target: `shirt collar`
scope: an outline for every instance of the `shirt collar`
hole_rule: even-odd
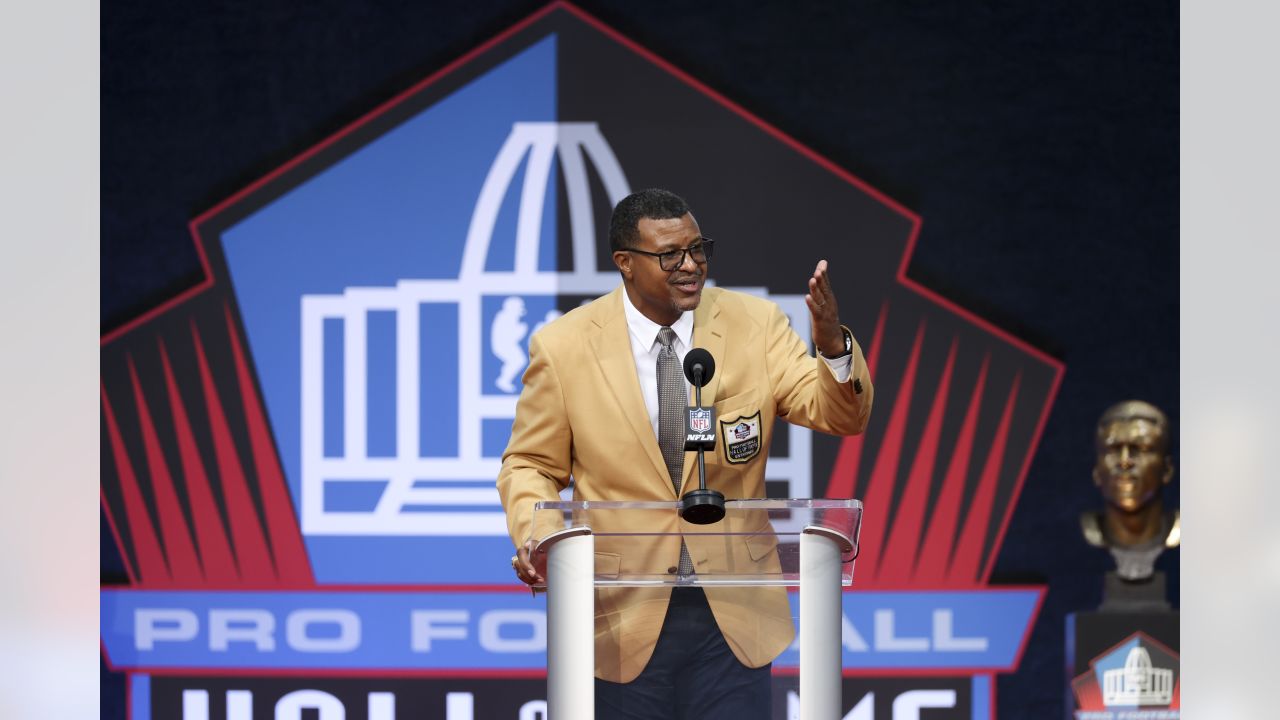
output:
[[[624,286],[622,293],[624,304],[624,311],[630,333],[647,351],[651,351],[657,340],[658,333],[663,326],[659,325],[641,313],[632,303]],[[685,348],[691,348],[691,338],[693,330],[693,320],[694,312],[685,310],[671,326],[678,339]]]

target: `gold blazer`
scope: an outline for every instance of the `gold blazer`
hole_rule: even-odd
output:
[[[530,339],[530,360],[497,484],[513,542],[520,547],[530,536],[534,501],[555,499],[573,477],[575,499],[669,501],[677,499],[640,391],[620,288],[544,327]],[[733,458],[722,436],[706,458],[707,486],[730,498],[765,498],[765,468],[775,417],[829,434],[850,435],[864,431],[872,405],[873,389],[862,352],[855,341],[850,382],[839,383],[821,359],[812,356],[777,304],[752,296],[707,286],[694,316],[693,346],[707,349],[716,361],[715,374],[702,393],[704,405],[714,405],[717,423],[758,422],[760,440],[754,453],[742,444]],[[616,682],[632,681],[646,665],[656,645],[671,593],[668,587],[602,588],[596,591],[596,677]],[[747,666],[759,667],[775,659],[792,641],[795,631],[783,588],[707,587],[706,593],[713,615],[734,655]],[[764,516],[740,520],[742,537],[690,539],[688,546],[696,569],[703,572],[777,565],[776,542]],[[678,537],[596,537],[596,573],[663,573],[678,563]],[[686,455],[682,490],[697,488],[695,454]],[[673,516],[669,528],[643,528],[673,533],[684,523]]]

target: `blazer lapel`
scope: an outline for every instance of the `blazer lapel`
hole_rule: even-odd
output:
[[[693,347],[705,348],[711,355],[717,366],[710,381],[702,389],[702,405],[709,408],[714,405],[723,371],[723,363],[727,360],[724,355],[725,339],[728,330],[727,325],[720,316],[720,308],[718,302],[719,290],[715,288],[704,288],[702,301],[694,312],[694,331],[692,341]],[[687,453],[682,486],[682,495],[692,488],[691,480],[696,477],[697,453]],[[690,386],[689,397],[691,406],[695,404],[696,392]],[[719,427],[712,427],[717,433]]]
[[[648,412],[639,385],[628,327],[623,309],[620,286],[612,292],[593,320],[598,327],[590,339],[590,343],[603,373],[609,389],[636,436],[636,440],[649,458],[660,478],[668,478],[668,472],[650,422]],[[666,481],[665,486],[671,490],[671,483]]]

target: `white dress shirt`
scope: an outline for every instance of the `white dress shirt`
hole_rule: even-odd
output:
[[[658,341],[658,334],[662,327],[642,314],[631,302],[625,287],[623,291],[624,308],[638,377],[655,440],[658,436],[659,416],[659,404],[656,373],[656,364],[662,346]],[[671,327],[676,336],[672,344],[682,368],[686,354],[691,348],[694,320],[694,312],[685,310]],[[851,374],[852,355],[836,359],[823,359],[839,383],[849,382]]]

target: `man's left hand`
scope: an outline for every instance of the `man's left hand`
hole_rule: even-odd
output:
[[[829,279],[827,262],[824,258],[818,262],[812,277],[808,280],[808,293],[805,300],[811,314],[811,337],[817,349],[828,358],[843,355],[845,348],[844,334],[840,326],[838,307]]]

